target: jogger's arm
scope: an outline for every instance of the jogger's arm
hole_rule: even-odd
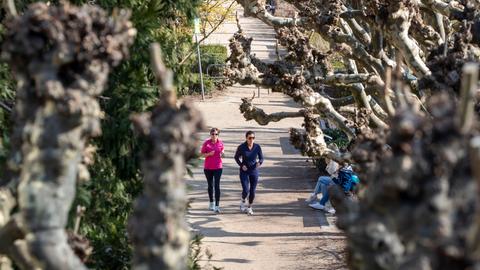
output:
[[[238,146],[235,154],[234,157],[235,160],[238,165],[241,166],[242,164],[240,160],[241,152],[241,146],[242,145]]]
[[[258,155],[259,161],[258,160],[259,165],[262,165],[264,160],[264,159],[261,147],[259,146],[261,145],[258,145],[259,149],[258,151]]]

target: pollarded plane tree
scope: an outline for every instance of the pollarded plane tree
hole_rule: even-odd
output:
[[[86,167],[92,159],[88,139],[100,134],[100,119],[102,115],[97,99],[105,87],[109,71],[128,55],[128,47],[133,42],[136,31],[129,20],[129,12],[120,10],[116,17],[108,17],[104,11],[94,6],[86,5],[80,8],[67,4],[52,6],[42,3],[32,4],[21,16],[12,12],[6,22],[7,29],[2,47],[2,55],[10,65],[17,84],[17,96],[13,113],[14,130],[11,137],[12,149],[5,176],[0,185],[1,208],[0,241],[0,254],[9,256],[21,269],[87,269],[70,248],[65,230],[71,205],[75,196],[76,180],[90,178]]]
[[[336,186],[331,187],[332,199],[338,211],[338,226],[346,232],[348,247],[348,264],[351,269],[474,269],[480,265],[480,208],[478,197],[480,183],[479,160],[478,90],[480,23],[479,17],[480,1],[290,1],[299,11],[297,18],[276,18],[267,13],[257,1],[244,1],[243,5],[246,12],[274,26],[279,40],[290,52],[285,58],[271,64],[263,63],[250,54],[250,40],[240,31],[232,38],[229,75],[232,82],[270,87],[287,94],[303,105],[304,109],[296,113],[277,113],[268,115],[251,104],[251,100],[244,99],[241,109],[247,119],[254,119],[262,125],[288,117],[304,117],[306,133],[294,130],[291,134],[292,142],[310,156],[328,155],[331,151],[326,147],[317,119],[320,115],[332,121],[355,141],[350,154],[338,158],[347,158],[355,163],[364,187],[360,191],[358,201],[345,200],[342,190]],[[330,54],[320,52],[309,44],[308,33],[315,31],[331,43],[331,49],[343,56],[345,68],[343,72],[334,73],[329,65]]]
[[[424,103],[432,93],[441,89],[456,95],[460,86],[461,68],[465,62],[478,61],[480,54],[480,0],[460,1],[310,1],[287,1],[299,11],[294,18],[275,17],[265,10],[261,1],[246,0],[237,2],[242,5],[246,16],[254,16],[275,29],[279,43],[289,51],[283,59],[268,63],[263,62],[251,54],[250,45],[252,40],[243,33],[240,25],[230,44],[231,53],[226,74],[230,83],[252,84],[282,92],[290,96],[305,108],[296,113],[276,113],[268,115],[252,104],[252,99],[243,99],[241,110],[247,120],[253,119],[263,125],[289,117],[303,117],[305,121],[305,131],[291,129],[291,142],[309,156],[316,157],[333,154],[326,145],[318,121],[318,117],[327,119],[346,134],[350,139],[354,139],[360,128],[376,128],[389,129],[390,123],[389,116],[393,115],[397,106],[407,100],[426,111]],[[310,41],[311,33],[316,33],[330,44],[330,50],[325,52],[314,47]],[[408,86],[408,91],[395,92],[390,82],[393,76],[395,83]],[[331,58],[341,56],[344,67],[334,71]]]

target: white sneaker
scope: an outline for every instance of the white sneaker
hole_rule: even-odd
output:
[[[309,204],[310,207],[315,209],[324,211],[331,214],[335,214],[335,209],[328,207],[325,206],[320,204],[319,202],[315,202],[317,203],[313,203]]]
[[[317,195],[313,193],[304,201],[308,203],[309,203],[316,200],[317,199]]]
[[[247,215],[253,215],[253,211],[251,207],[248,207],[246,213],[247,211]]]
[[[246,205],[245,207],[245,202],[243,201],[241,201],[240,206],[240,210],[241,212],[245,212],[247,209]]]
[[[215,206],[215,207],[214,211],[219,214],[220,212],[221,214],[221,211],[219,207],[220,206]]]
[[[330,214],[335,214],[336,212],[337,211],[333,208],[327,207],[325,207],[324,211],[325,211]]]
[[[209,205],[209,210],[215,211],[215,203],[214,202],[210,202]]]
[[[312,203],[308,204],[309,207],[319,210],[324,210],[325,208],[325,206],[320,204],[319,202],[314,202],[316,203]]]

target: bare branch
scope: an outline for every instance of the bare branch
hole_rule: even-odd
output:
[[[330,75],[323,77],[316,77],[314,81],[326,84],[337,84],[339,83],[346,84],[365,83],[375,79],[379,77],[375,74],[369,73],[347,74],[341,73],[338,73]]]
[[[456,1],[447,2],[440,0],[422,0],[421,2],[427,7],[431,9],[431,10],[435,12],[451,18],[458,19],[463,18],[464,7]]]
[[[468,133],[473,125],[474,117],[474,113],[475,95],[477,90],[478,80],[478,73],[479,69],[478,64],[474,63],[466,63],[462,69],[463,73],[460,101],[457,114],[457,120],[460,132],[464,134]]]
[[[399,4],[391,7],[391,16],[389,18],[387,23],[389,27],[387,33],[387,37],[391,40],[391,44],[395,46],[402,54],[407,64],[417,77],[422,77],[432,74],[420,55],[420,49],[415,41],[409,35],[409,31],[411,23],[411,17],[413,16],[408,8]]]
[[[330,101],[334,107],[342,107],[348,105],[354,104],[355,102],[355,101],[352,95],[345,97],[337,98],[333,98],[325,94],[321,94],[323,95],[330,100]]]
[[[386,107],[386,109],[389,115],[392,116],[395,114],[395,110],[393,106],[393,104],[390,97],[390,93],[391,85],[392,71],[390,67],[388,67],[386,68],[385,77],[385,84],[383,90],[383,96],[382,94]]]
[[[304,24],[308,21],[307,18],[292,18],[276,17],[267,12],[263,6],[261,5],[259,1],[255,0],[247,0],[245,1],[236,1],[243,6],[245,13],[246,17],[253,15],[265,23],[269,25],[277,27],[288,26],[295,26]]]
[[[389,126],[379,118],[374,112],[371,107],[370,102],[366,94],[364,86],[360,83],[353,84],[353,89],[356,90],[352,93],[356,98],[357,102],[359,106],[365,108],[369,112],[370,112],[369,116],[372,121],[376,126],[385,129]],[[355,61],[350,59],[346,59],[345,63],[349,71],[355,74],[358,74],[358,70]],[[376,76],[376,80],[380,80],[380,78]],[[381,112],[384,110],[378,110]]]
[[[13,0],[3,0],[3,4],[4,8],[10,16],[17,17],[18,15],[18,13],[16,9],[15,4]]]
[[[283,119],[288,118],[293,118],[304,117],[304,109],[297,112],[280,112],[269,114],[265,113],[262,109],[257,107],[252,104],[252,98],[242,98],[242,103],[240,106],[240,111],[248,122],[250,120],[254,120],[260,125],[267,125],[271,122],[277,122]]]
[[[166,93],[165,97],[168,97],[168,101],[171,105],[176,104],[176,93],[175,89],[173,85],[173,72],[165,67],[163,63],[161,49],[159,43],[153,43],[150,47],[152,66],[153,71],[156,78],[160,86],[160,89]]]
[[[437,12],[435,12],[435,20],[440,33],[439,32],[441,39],[442,43],[444,43],[447,41],[446,36],[445,28],[443,19],[443,15]]]
[[[0,107],[6,111],[6,112],[11,113],[12,109],[11,107],[6,104],[2,101],[0,101]]]
[[[371,37],[369,33],[355,20],[357,19],[348,19],[347,21],[351,28],[354,34],[364,45],[369,46],[371,43],[372,38]]]

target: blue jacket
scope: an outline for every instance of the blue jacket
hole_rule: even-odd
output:
[[[236,162],[240,166],[240,170],[242,171],[241,166],[246,165],[248,169],[249,170],[246,171],[251,172],[256,170],[257,157],[258,157],[258,161],[261,165],[263,162],[263,154],[260,145],[253,143],[253,146],[251,150],[248,147],[246,141],[238,146],[234,157]]]

